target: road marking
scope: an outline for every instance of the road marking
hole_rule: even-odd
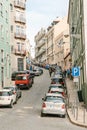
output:
[[[31,106],[26,107],[28,106],[24,107],[24,109],[33,109],[33,107]]]

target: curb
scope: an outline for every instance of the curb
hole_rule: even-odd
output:
[[[82,127],[87,128],[87,125],[86,124],[82,124],[77,121],[73,120],[70,115],[67,109],[67,114],[69,119],[72,124]]]

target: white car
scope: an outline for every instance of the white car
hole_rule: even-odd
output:
[[[0,90],[0,106],[9,106],[11,109],[13,106],[14,101],[15,103],[15,98],[12,92],[12,90],[8,89],[4,89]]]
[[[65,91],[64,87],[60,84],[51,84],[49,88],[48,93],[61,93],[64,97],[65,95]]]
[[[18,99],[21,97],[22,93],[20,89],[20,87],[19,89],[16,85],[12,85],[12,86],[5,87],[2,89],[11,89],[14,96],[14,102],[12,103],[17,103]]]
[[[43,101],[41,111],[41,117],[42,117],[48,114],[57,115],[61,115],[59,116],[65,117],[66,113],[66,107],[65,102],[63,97],[62,99],[62,96],[58,94],[53,94],[49,93],[47,94],[46,94],[45,98],[42,98]]]

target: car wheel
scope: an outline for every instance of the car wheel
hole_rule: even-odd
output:
[[[65,118],[65,115],[59,115],[63,118]]]
[[[13,106],[13,101],[11,101],[10,106],[11,109]]]
[[[44,117],[45,115],[45,114],[41,112],[41,117]]]
[[[17,104],[18,98],[17,96],[16,99],[15,104]]]

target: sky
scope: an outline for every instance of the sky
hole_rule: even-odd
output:
[[[34,52],[35,54],[34,50],[35,44],[34,39],[35,35],[39,32],[41,28],[47,29],[47,28],[56,17],[63,17],[68,15],[68,10],[69,0],[27,0],[26,3],[26,13],[27,27],[26,32],[27,30],[27,38],[29,39],[30,43],[32,46],[32,57],[34,57]]]

